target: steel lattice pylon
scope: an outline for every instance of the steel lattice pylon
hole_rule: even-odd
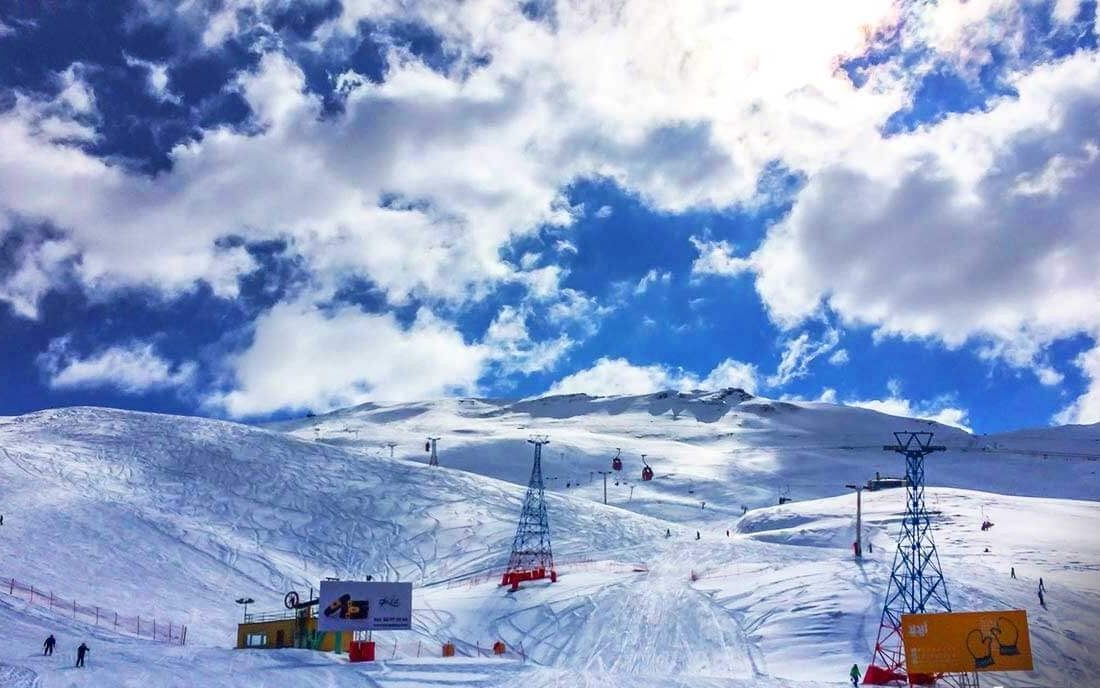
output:
[[[556,583],[557,575],[554,568],[541,465],[542,446],[550,441],[544,436],[535,436],[528,441],[535,446],[532,472],[522,509],[507,568],[503,575],[501,585],[510,585],[512,590],[517,590],[521,581],[549,578]]]
[[[927,454],[946,450],[944,446],[931,444],[933,432],[894,432],[897,444],[884,446],[884,450],[902,453],[906,459],[906,509],[886,593],[880,625],[871,663],[864,676],[864,684],[883,684],[892,683],[929,684],[943,678],[946,683],[958,686],[971,685],[969,675],[940,676],[909,675],[907,671],[901,632],[901,614],[952,611],[924,499],[925,485],[924,458]]]

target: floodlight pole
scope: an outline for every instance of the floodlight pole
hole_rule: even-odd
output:
[[[854,554],[856,559],[861,559],[862,551],[862,546],[861,535],[862,531],[861,522],[861,494],[864,487],[847,483],[846,487],[855,490],[857,495],[856,528],[855,550]]]
[[[434,466],[438,467],[439,465],[437,453],[437,442],[441,437],[434,437],[430,436],[426,439],[429,441],[431,454],[429,462],[429,466]]]
[[[603,502],[606,506],[607,502],[607,476],[611,474],[611,471],[596,471],[603,476]]]
[[[247,623],[247,608],[248,604],[254,603],[254,599],[242,597],[235,600],[236,603],[243,605],[243,622]]]

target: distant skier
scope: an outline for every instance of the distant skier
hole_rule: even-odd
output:
[[[84,667],[85,659],[86,654],[89,650],[88,646],[82,642],[80,646],[77,649],[77,656],[76,667]]]
[[[868,541],[868,548],[867,546],[868,553],[873,553],[873,543],[870,541]]]
[[[666,533],[665,537],[670,539],[671,535],[670,529],[666,529]]]
[[[1017,579],[1017,577],[1015,573],[1014,567],[1010,567],[1010,575],[1011,579]]]
[[[730,536],[730,532],[727,528],[726,532],[726,536],[728,537]]]
[[[1045,601],[1042,588],[1041,587],[1038,591],[1038,596],[1040,603],[1040,604],[1044,609],[1046,608]]]
[[[1044,585],[1042,577],[1040,577],[1039,582],[1039,588],[1040,592],[1045,591],[1045,585]]]
[[[55,638],[51,633],[45,641],[43,645],[44,649],[43,656],[51,656],[53,652],[56,642]]]
[[[701,538],[700,533],[701,532],[697,531],[696,536],[696,540],[700,540]]]
[[[857,685],[860,677],[860,672],[857,664],[853,664],[849,674],[852,685],[855,686]]]

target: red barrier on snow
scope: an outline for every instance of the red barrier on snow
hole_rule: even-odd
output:
[[[370,662],[375,661],[375,643],[372,641],[352,641],[349,645],[349,662]]]
[[[867,668],[862,682],[866,685],[888,685],[900,681],[905,683],[907,679],[906,674],[873,665],[872,665]]]

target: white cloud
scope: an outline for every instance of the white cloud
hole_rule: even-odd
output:
[[[180,102],[179,96],[171,92],[168,86],[169,82],[168,65],[144,60],[127,55],[124,55],[125,62],[131,66],[136,66],[144,68],[147,74],[147,82],[146,86],[149,93],[157,99],[167,102]]]
[[[751,270],[753,265],[750,260],[733,256],[734,247],[725,241],[714,241],[704,238],[692,236],[688,239],[700,254],[692,263],[692,275],[705,275],[736,276]]]
[[[756,378],[755,366],[730,359],[723,360],[702,381],[693,373],[661,365],[637,366],[625,359],[602,357],[592,366],[564,377],[552,385],[547,394],[566,394],[585,393],[598,396],[615,395],[636,395],[671,389],[683,391],[694,389],[716,389],[733,386],[751,391],[755,388]]]
[[[920,403],[915,404],[909,400],[895,397],[890,397],[885,399],[869,400],[853,400],[845,401],[844,405],[864,408],[891,415],[929,420],[945,425],[958,428],[968,432],[973,432],[967,424],[968,420],[968,412],[964,409],[946,405],[942,402]]]
[[[233,297],[238,276],[256,267],[243,250],[217,250],[215,239],[230,234],[257,240],[286,237],[320,282],[329,286],[347,277],[368,277],[395,303],[417,296],[463,301],[516,276],[499,251],[514,239],[547,226],[568,226],[579,213],[561,195],[577,179],[609,179],[661,210],[724,206],[754,198],[760,170],[780,159],[795,168],[816,163],[871,133],[904,101],[888,88],[857,88],[835,71],[836,57],[864,49],[867,28],[889,21],[893,9],[881,0],[853,0],[834,6],[785,0],[773,3],[700,5],[634,0],[613,11],[600,0],[580,0],[555,7],[556,26],[529,20],[515,2],[346,3],[340,16],[317,34],[317,48],[341,42],[365,23],[417,22],[439,33],[457,62],[448,73],[434,72],[400,47],[386,53],[386,82],[377,84],[348,73],[345,113],[322,119],[319,98],[304,93],[304,74],[272,44],[255,46],[266,51],[254,73],[242,75],[238,85],[260,129],[212,129],[171,151],[172,168],[152,178],[133,174],[43,136],[31,126],[24,107],[0,115],[0,165],[0,208],[58,225],[82,254],[78,276],[92,290],[139,284],[176,292],[204,280],[223,296]],[[201,2],[175,10],[150,0],[144,6],[155,17],[197,25],[208,47],[267,20],[263,0],[229,0],[209,14]],[[73,67],[62,99],[83,113],[94,106],[94,96],[80,85]],[[167,98],[166,72],[151,64],[149,87]],[[377,207],[384,193],[408,199],[408,207]]]
[[[849,352],[845,349],[838,349],[828,358],[828,362],[832,365],[837,366],[841,366],[847,364],[850,359]]]
[[[83,78],[84,66],[79,63],[74,63],[65,70],[57,75],[57,79],[61,87],[58,97],[58,102],[62,103],[68,107],[72,113],[79,115],[96,115],[96,103],[94,91]]]
[[[1064,377],[1061,373],[1049,366],[1043,365],[1039,365],[1035,370],[1037,376],[1041,384],[1045,386],[1055,386],[1060,384],[1064,381]]]
[[[6,238],[14,244],[10,257],[13,267],[10,271],[0,271],[0,302],[7,302],[15,314],[27,319],[36,319],[38,315],[38,302],[51,287],[64,280],[74,256],[74,248],[67,241],[40,235],[32,232],[24,232],[21,237],[5,236],[11,231],[0,221],[0,244]]]
[[[634,295],[641,295],[648,291],[650,287],[656,284],[669,285],[671,278],[671,273],[667,271],[662,272],[655,269],[651,269],[643,276],[634,289]]]
[[[968,432],[974,432],[968,425],[968,411],[953,404],[952,396],[945,395],[929,401],[911,401],[901,396],[901,386],[899,380],[893,379],[888,382],[888,396],[884,398],[863,400],[851,399],[843,401],[843,405],[868,409],[891,415],[929,420],[964,430]],[[836,398],[835,390],[825,390],[831,393],[834,403]]]
[[[808,375],[808,366],[813,360],[835,348],[839,341],[839,332],[831,328],[826,330],[822,339],[818,341],[812,340],[808,332],[803,332],[798,336],[787,340],[784,344],[784,349],[775,374],[768,377],[767,384],[771,387],[780,387],[795,379]]]
[[[736,387],[752,393],[759,387],[758,373],[755,365],[727,358],[716,366],[702,381],[698,386],[703,389],[713,390],[731,387]]]
[[[506,374],[516,372],[527,374],[551,369],[568,351],[576,343],[564,333],[556,339],[539,342],[532,341],[527,326],[528,312],[506,304],[500,310],[497,316],[490,325],[483,340],[485,345],[491,349],[491,358],[499,363],[502,371]]]
[[[422,308],[411,325],[403,326],[392,314],[367,314],[349,306],[325,312],[303,302],[280,304],[257,319],[252,345],[231,359],[232,390],[211,397],[207,402],[235,417],[256,416],[280,410],[327,410],[372,400],[403,401],[474,392],[491,352],[485,345],[467,343],[456,329]]]
[[[162,358],[151,343],[133,342],[125,346],[115,345],[85,358],[81,358],[72,352],[70,339],[61,337],[50,342],[47,352],[38,356],[38,364],[49,377],[49,386],[54,389],[100,387],[110,387],[129,394],[138,394],[154,389],[179,387],[189,384],[197,367],[191,362],[174,365]]]
[[[555,250],[562,254],[567,253],[578,254],[578,247],[572,242],[567,240],[558,240],[555,244]]]
[[[1053,421],[1059,424],[1088,424],[1100,422],[1100,344],[1090,350],[1082,353],[1076,358],[1075,363],[1088,380],[1088,386],[1084,393],[1054,416]],[[1100,342],[1100,338],[1096,338],[1093,342]]]
[[[613,213],[613,208],[608,205],[603,205],[596,211],[595,216],[597,218],[604,219],[610,217]]]
[[[1100,126],[1094,112],[1100,105],[1100,61],[1095,53],[1080,53],[1059,63],[1041,66],[1015,80],[1019,98],[1004,98],[988,111],[952,116],[940,124],[854,149],[846,160],[812,174],[787,217],[770,229],[762,246],[749,257],[759,291],[774,321],[788,328],[817,315],[824,303],[845,322],[874,326],[878,335],[937,338],[953,348],[973,339],[1015,366],[1035,366],[1043,346],[1058,338],[1092,330],[1100,319],[1100,236],[1094,220],[1100,213],[1100,156],[1095,155]],[[1041,179],[1044,193],[1021,192],[1020,181]]]

